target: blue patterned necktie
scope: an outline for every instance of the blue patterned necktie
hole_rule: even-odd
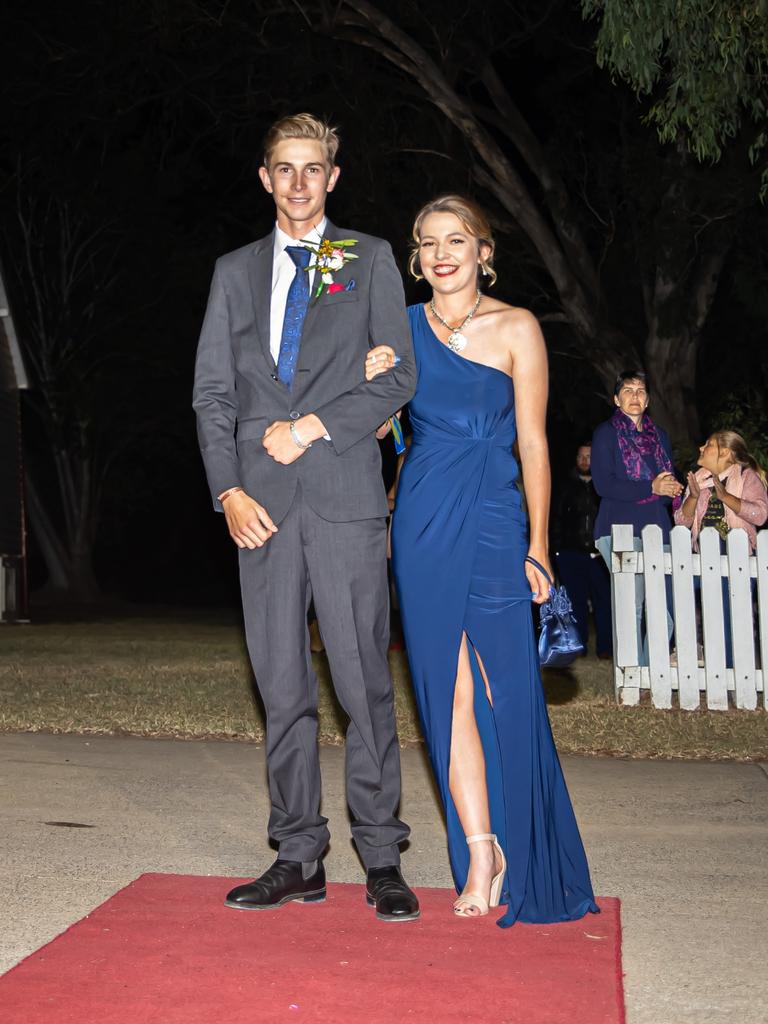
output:
[[[303,325],[309,302],[309,275],[306,270],[311,258],[311,251],[301,246],[287,246],[285,250],[290,256],[296,267],[295,276],[288,291],[277,368],[277,378],[291,390],[299,351]]]

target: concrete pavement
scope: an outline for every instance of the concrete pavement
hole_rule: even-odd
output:
[[[563,762],[588,854],[596,893],[622,899],[628,1024],[764,1024],[768,1017],[768,989],[766,984],[768,881],[768,769],[761,765],[638,761],[570,757]],[[0,734],[0,883],[3,889],[0,970],[5,970],[70,925],[143,871],[243,876],[258,874],[274,857],[265,840],[266,796],[263,749],[247,744],[206,741],[182,742],[122,738]],[[414,885],[450,886],[442,820],[421,748],[403,751],[403,816],[414,830],[404,859],[406,877]],[[343,789],[343,749],[323,748],[324,807],[334,839],[326,861],[329,881],[361,881],[362,873],[348,837]]]

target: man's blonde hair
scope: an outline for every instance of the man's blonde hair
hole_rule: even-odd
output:
[[[301,113],[282,118],[269,129],[264,141],[264,165],[269,170],[275,148],[281,142],[288,139],[307,139],[319,142],[324,149],[329,170],[335,166],[335,160],[340,141],[336,128],[308,113]]]

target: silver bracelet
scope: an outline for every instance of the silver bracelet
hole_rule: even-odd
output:
[[[302,450],[306,450],[312,447],[312,443],[303,443],[299,436],[294,423],[292,421],[289,428],[291,437],[295,444]]]

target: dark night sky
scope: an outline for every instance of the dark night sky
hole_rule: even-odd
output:
[[[82,373],[77,382],[103,445],[117,448],[104,488],[103,518],[96,550],[96,570],[106,590],[132,600],[216,603],[234,598],[234,552],[207,497],[189,405],[194,351],[214,259],[270,230],[274,211],[255,174],[263,133],[276,116],[305,108],[327,116],[342,129],[342,177],[328,209],[335,223],[387,237],[404,269],[412,215],[427,198],[446,190],[470,192],[486,204],[498,224],[499,297],[546,314],[557,308],[551,283],[532,259],[528,242],[472,178],[466,144],[416,88],[367,51],[311,33],[298,14],[280,19],[260,17],[268,5],[241,0],[230,5],[139,0],[135,4],[85,3],[65,7],[52,3],[12,4],[1,44],[6,116],[0,136],[0,189],[5,267],[20,267],[22,248],[14,217],[19,201],[55,197],[102,231],[118,273],[97,308],[95,347],[108,366],[95,378]],[[630,329],[641,317],[640,291],[623,283],[632,272],[631,253],[622,258],[622,199],[615,194],[620,162],[617,135],[634,100],[597,69],[590,49],[593,32],[564,1],[520,45],[510,42],[496,55],[496,64],[543,144],[556,154],[563,174],[594,212],[594,247],[600,249],[605,218],[617,218],[611,261],[605,261],[605,299],[622,312]],[[764,215],[758,208],[741,230],[714,306],[701,361],[701,402],[706,408],[749,377],[763,383]],[[560,474],[574,446],[608,412],[599,383],[567,327],[547,326],[552,368],[551,438],[555,471]],[[425,4],[410,15],[423,35],[431,12],[445,34],[455,7],[458,32],[507,29],[526,5]],[[44,473],[46,446],[29,402],[25,418],[30,463]],[[638,134],[637,155],[656,146],[633,112],[628,133]],[[44,570],[33,548],[32,583],[42,583]],[[16,315],[24,331],[23,297],[17,290]],[[409,302],[424,298],[424,292],[408,283]]]

